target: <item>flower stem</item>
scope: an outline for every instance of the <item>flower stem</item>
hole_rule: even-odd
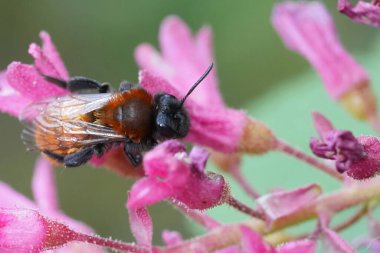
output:
[[[210,217],[207,213],[196,210],[190,209],[183,205],[174,201],[170,202],[179,210],[189,217],[191,219],[202,226],[208,230],[220,226],[221,224],[217,221]]]
[[[79,241],[88,243],[104,247],[118,251],[124,252],[139,253],[149,253],[149,251],[147,247],[137,246],[136,244],[132,244],[113,240],[104,238],[97,236],[88,235],[84,234],[77,234],[76,236],[76,240]]]
[[[292,156],[307,163],[320,170],[341,181],[343,180],[343,177],[333,168],[319,161],[313,157],[291,146],[283,141],[279,140],[277,142],[276,149]]]
[[[260,197],[260,195],[246,180],[242,175],[239,167],[235,168],[230,171],[231,176],[238,182],[241,187],[251,198],[256,199]]]
[[[237,210],[250,216],[261,220],[264,220],[264,214],[249,207],[238,200],[231,196],[229,196],[226,202],[229,205]]]
[[[220,226],[210,231],[204,235],[183,242],[177,245],[163,248],[159,247],[154,248],[159,252],[172,253],[172,252],[181,253],[193,252],[194,247],[197,247],[203,250],[202,252],[213,252],[219,249],[222,249],[239,243],[241,238],[240,230],[239,229],[241,225],[245,225],[261,234],[265,234],[265,238],[271,238],[270,243],[275,244],[279,243],[276,237],[270,237],[273,233],[277,233],[283,229],[310,219],[317,218],[319,212],[328,212],[334,214],[362,203],[366,204],[370,202],[371,200],[380,199],[380,182],[368,182],[368,183],[345,188],[325,195],[320,197],[306,206],[294,213],[289,215],[286,220],[270,228],[270,230],[265,230],[266,226],[263,221],[256,219],[251,219],[244,222]]]

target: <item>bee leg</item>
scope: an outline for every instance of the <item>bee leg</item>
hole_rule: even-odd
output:
[[[92,157],[94,153],[94,149],[93,147],[89,147],[80,150],[71,154],[64,156],[63,160],[63,164],[67,167],[77,167],[85,163],[92,158]]]
[[[126,156],[131,163],[134,167],[138,166],[142,161],[142,158],[140,144],[129,143],[125,143],[124,146],[124,152]]]
[[[119,91],[125,91],[135,88],[136,88],[141,86],[139,84],[135,84],[131,82],[127,81],[123,81],[123,83],[122,81],[119,87]]]
[[[64,159],[64,156],[56,154],[52,152],[47,150],[43,150],[42,153],[46,155],[50,158],[60,163],[63,163]]]
[[[62,88],[66,89],[72,92],[79,92],[87,90],[96,90],[100,93],[106,93],[110,92],[110,88],[109,84],[103,83],[105,84],[101,84],[95,80],[87,78],[88,77],[73,77],[71,78],[67,81],[54,77],[50,76],[44,74],[39,71],[40,75],[44,77],[46,81],[53,83],[58,86]]]

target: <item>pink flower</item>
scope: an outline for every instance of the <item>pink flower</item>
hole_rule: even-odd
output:
[[[279,34],[285,44],[289,49],[298,53],[307,59],[317,71],[321,78],[329,95],[335,100],[342,101],[343,105],[356,117],[362,119],[367,119],[376,113],[376,99],[369,85],[369,79],[366,72],[350,55],[343,47],[336,33],[334,23],[328,12],[321,2],[310,2],[286,2],[278,4],[274,7],[272,18],[273,25]]]
[[[316,156],[334,161],[338,172],[342,173],[346,172],[347,175],[355,179],[364,179],[372,177],[380,170],[380,141],[378,138],[371,136],[360,136],[356,138],[350,131],[344,130],[336,130],[328,120],[322,115],[318,113],[313,113],[314,124],[321,139],[311,138],[310,143],[310,148]]]
[[[281,191],[265,195],[257,199],[257,204],[260,209],[265,213],[266,220],[269,227],[288,221],[288,217],[296,217],[296,212],[301,212],[307,206],[308,206],[321,195],[322,191],[321,187],[315,184],[311,184],[311,185],[293,190],[287,191]]]
[[[0,208],[6,208],[22,212],[30,213],[31,217],[37,217],[35,222],[42,222],[44,218],[39,218],[41,214],[61,221],[78,231],[85,233],[93,233],[93,230],[84,224],[67,216],[59,210],[55,186],[53,169],[49,162],[41,158],[36,162],[36,165],[32,185],[33,194],[35,199],[35,203],[28,199],[28,198],[17,192],[5,183],[0,182]],[[60,249],[56,252],[65,253],[81,252],[81,250],[85,250],[98,253],[105,252],[98,247],[84,244],[82,243],[72,243]],[[31,210],[38,210],[38,215],[36,211],[34,215]]]
[[[5,71],[0,72],[0,110],[13,116],[19,117],[24,108],[31,103],[36,102],[49,97],[53,97],[65,95],[70,92],[57,86],[45,80],[37,70],[37,69],[43,73],[60,79],[69,80],[69,75],[59,54],[48,33],[41,31],[40,36],[42,40],[42,48],[32,42],[29,48],[29,53],[34,59],[34,64],[26,64],[18,62],[12,62]],[[135,176],[142,176],[142,171],[141,167],[136,168],[132,167],[126,157],[124,156],[121,148],[115,148],[110,150],[100,158],[96,157],[92,158],[91,163],[96,166],[103,165],[122,175]]]
[[[211,28],[205,26],[194,37],[184,22],[177,17],[171,15],[162,22],[159,35],[161,53],[158,53],[150,44],[142,44],[136,48],[136,61],[143,70],[140,74],[140,84],[152,94],[163,91],[179,98],[184,96],[192,85],[213,61]],[[185,104],[191,119],[190,131],[185,140],[212,148],[218,151],[229,153],[241,150],[246,151],[249,140],[254,140],[255,144],[250,147],[250,152],[265,152],[273,146],[273,136],[270,130],[260,123],[255,122],[259,131],[255,131],[255,137],[245,136],[247,129],[251,130],[250,120],[243,111],[228,108],[224,103],[219,91],[215,70],[213,70],[187,99]]]
[[[353,6],[349,0],[339,0],[338,3],[338,11],[344,14],[356,22],[377,27],[380,27],[380,9],[379,2],[378,0],[374,0],[370,2],[360,1],[355,5],[357,6]]]
[[[164,142],[145,155],[143,163],[146,177],[138,181],[132,186],[127,204],[128,209],[133,209],[147,206],[162,200],[171,198],[184,204],[189,208],[194,209],[206,209],[217,205],[223,203],[228,192],[228,186],[223,177],[217,174],[205,172],[205,165],[207,161],[208,154],[205,150],[195,147],[187,156],[184,145],[175,140]]]

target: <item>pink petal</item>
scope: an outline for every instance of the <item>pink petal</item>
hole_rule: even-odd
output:
[[[374,1],[370,2],[360,1],[359,0],[355,7],[353,6],[349,0],[339,0],[338,3],[338,11],[344,14],[356,22],[377,27],[380,27],[380,8],[378,4],[373,3]]]
[[[36,163],[35,170],[32,182],[32,189],[35,201],[41,210],[50,211],[56,211],[59,209],[58,206],[56,188],[53,168],[50,162],[43,158],[39,158]]]
[[[221,175],[216,174],[212,173],[204,174],[197,172],[193,172],[189,177],[185,185],[178,186],[173,188],[173,195],[175,199],[185,204],[188,208],[193,209],[204,210],[219,205],[223,203],[227,194],[229,188],[227,183]]]
[[[281,220],[285,220],[288,216],[295,213],[311,203],[317,198],[321,195],[322,191],[321,187],[316,184],[311,184],[311,185],[293,190],[289,191],[276,192],[274,193],[265,195],[257,199],[257,203],[260,208],[264,211],[269,225],[275,222],[281,222]]]
[[[50,36],[47,32],[43,31],[41,32],[40,33],[40,37],[42,41],[42,51],[43,53],[49,60],[54,66],[57,72],[58,72],[58,76],[65,80],[69,80],[69,75],[61,58]]]
[[[3,208],[20,208],[37,209],[36,205],[29,199],[16,191],[8,185],[7,184],[0,181],[0,207]]]
[[[225,152],[235,152],[238,148],[242,134],[247,122],[247,115],[242,111],[234,110],[226,108],[217,108],[206,106],[202,106],[193,101],[193,99],[189,97],[186,102],[185,106],[190,116],[191,122],[190,132],[185,139],[190,142],[210,147],[218,151]],[[140,84],[152,94],[162,91],[173,95],[177,97],[179,92],[163,79],[153,75],[146,71],[142,71],[140,74]]]
[[[2,71],[1,73],[0,71],[0,111],[10,114],[10,115],[18,117],[20,113],[27,105],[31,103],[31,100],[28,99],[20,95],[16,90],[11,87],[6,79],[6,71]]]
[[[40,100],[44,98],[56,96],[61,96],[69,93],[67,91],[46,81],[36,70],[32,65],[23,64],[18,62],[12,62],[8,67],[6,75],[8,83],[24,97],[29,100],[36,101]]]
[[[145,178],[139,180],[132,186],[127,203],[127,209],[135,209],[147,206],[155,203],[167,198],[171,197],[172,189],[165,183],[157,180],[153,178]]]
[[[323,115],[322,114],[317,112],[313,112],[312,114],[314,127],[319,135],[320,139],[323,140],[324,140],[327,134],[331,131],[335,129],[331,122]]]
[[[179,90],[179,97],[183,96],[191,86],[203,73],[209,65],[213,62],[212,35],[211,29],[207,27],[202,28],[194,38],[193,37],[190,30],[182,20],[175,16],[171,16],[162,21],[159,38],[162,52],[162,56],[148,44],[141,44],[136,50],[135,55],[137,61],[142,68],[147,70],[168,80],[171,85]],[[225,107],[219,91],[217,78],[214,69],[205,79],[199,87],[193,92],[192,97],[194,101],[205,106],[220,107]]]
[[[183,241],[183,237],[182,236],[179,232],[175,231],[164,230],[162,233],[162,238],[166,245],[169,246],[173,246],[182,242]]]
[[[132,232],[137,241],[138,244],[141,245],[151,247],[152,245],[153,230],[153,226],[151,218],[146,208],[130,209],[132,208],[128,209],[129,213],[129,217],[130,225]]]
[[[48,224],[37,212],[25,209],[8,209],[0,208],[0,251],[6,253],[16,252],[19,253],[37,253],[42,250],[46,239],[46,234],[48,230]]]
[[[157,177],[161,178],[165,181],[172,181],[180,185],[184,183],[191,171],[185,166],[181,166],[183,165],[182,156],[187,156],[185,152],[185,146],[181,143],[177,141],[173,140],[169,140],[164,142],[145,154],[143,163],[146,175],[153,177]]]
[[[278,253],[312,253],[316,252],[316,243],[314,240],[304,239],[306,240],[291,241],[283,244],[278,247],[277,250]]]
[[[276,253],[276,249],[264,241],[264,239],[256,232],[250,229],[249,227],[245,226],[241,226],[240,228],[242,235],[242,244],[243,252],[250,253]]]
[[[200,172],[204,172],[207,161],[209,157],[209,152],[202,148],[197,146],[194,146],[189,155],[190,160],[192,160],[195,168]]]
[[[273,10],[272,21],[275,28],[288,48],[304,56],[314,67],[321,77],[326,87],[327,91],[333,99],[339,99],[345,92],[349,91],[355,87],[368,83],[368,76],[364,69],[355,61],[343,47],[336,34],[333,21],[322,3],[316,2],[284,2],[276,5]]]

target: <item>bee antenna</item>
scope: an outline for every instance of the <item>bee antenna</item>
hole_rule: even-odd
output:
[[[185,96],[181,99],[180,103],[180,107],[182,107],[184,103],[187,98],[195,89],[205,78],[210,72],[212,69],[214,64],[212,62],[211,64],[203,74],[193,85],[189,90]]]

